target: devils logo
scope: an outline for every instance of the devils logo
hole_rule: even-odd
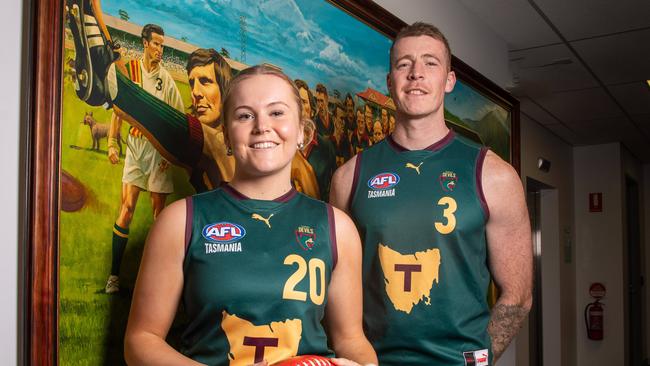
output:
[[[442,189],[446,192],[450,192],[454,190],[456,186],[458,178],[457,177],[455,172],[449,171],[445,171],[440,175],[439,180]]]

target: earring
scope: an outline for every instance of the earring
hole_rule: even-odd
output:
[[[232,156],[233,154],[232,148],[229,146],[228,145],[226,153],[228,156]]]
[[[297,146],[299,150],[302,150],[304,148],[304,144],[303,142],[299,142]]]

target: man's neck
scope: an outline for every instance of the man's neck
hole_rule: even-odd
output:
[[[397,117],[396,125],[392,137],[395,142],[407,149],[412,150],[421,150],[426,148],[441,140],[449,133],[449,129],[446,125],[444,119],[444,115],[439,116],[435,116],[419,119],[410,119]]]
[[[321,109],[320,115],[321,121],[322,121],[324,125],[329,126],[329,115],[326,111],[322,110]]]
[[[160,64],[160,62],[151,62],[154,61],[150,58],[145,56],[144,58],[143,56],[143,66],[146,72],[150,73],[156,69]]]

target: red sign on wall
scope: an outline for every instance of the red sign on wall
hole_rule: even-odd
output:
[[[599,300],[603,298],[606,294],[606,290],[605,286],[601,283],[592,283],[589,289],[590,296],[594,298]]]
[[[602,192],[599,192],[595,193],[589,193],[589,211],[592,212],[602,212],[603,207],[602,200]]]

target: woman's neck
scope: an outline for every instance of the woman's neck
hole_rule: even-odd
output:
[[[236,170],[232,182],[229,182],[230,186],[242,194],[252,199],[265,200],[273,200],[282,196],[288,192],[293,188],[291,184],[290,173],[290,168],[285,172],[279,172],[279,173],[266,176],[247,176],[244,174],[239,174]]]

